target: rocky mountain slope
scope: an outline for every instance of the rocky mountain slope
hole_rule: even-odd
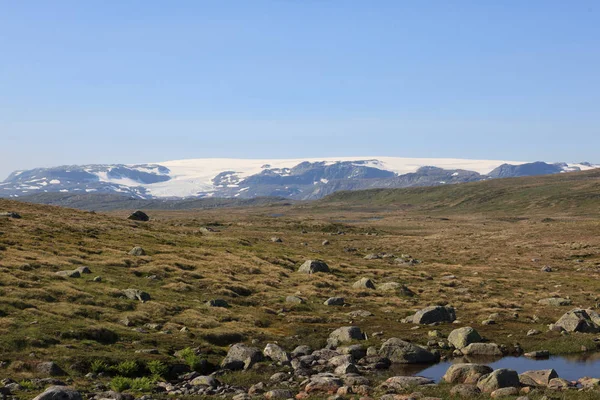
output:
[[[118,194],[143,199],[205,198],[210,197],[249,199],[259,197],[279,197],[298,200],[317,199],[341,190],[354,190],[378,188],[399,188],[421,186],[433,186],[478,181],[494,178],[540,175],[591,169],[599,166],[588,163],[575,164],[535,162],[531,163],[479,160],[376,157],[349,158],[266,160],[221,159],[197,159],[148,164],[132,164],[64,166],[13,172],[0,186],[0,197],[19,197],[44,193],[89,193]]]

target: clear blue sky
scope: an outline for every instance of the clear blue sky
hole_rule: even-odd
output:
[[[141,162],[200,157],[260,157],[269,158],[371,155],[600,162],[600,1],[507,0],[497,1],[308,0],[82,1],[24,1],[0,0],[0,135],[3,150],[0,159],[0,180],[15,169],[76,163]]]

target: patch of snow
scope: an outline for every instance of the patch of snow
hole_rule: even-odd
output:
[[[323,178],[319,181],[322,183],[326,184],[330,181],[327,179]]]
[[[457,176],[460,174],[458,172],[454,172],[451,176]]]
[[[52,181],[51,179],[49,183],[52,184],[60,184],[61,182],[61,181],[57,179],[53,179]]]

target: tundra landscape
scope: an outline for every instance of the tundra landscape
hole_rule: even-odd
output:
[[[561,369],[519,370],[519,361],[570,357],[585,365],[599,358],[600,335],[600,170],[494,180],[445,186],[339,192],[317,201],[259,203],[254,205],[182,210],[120,210],[97,212],[0,199],[0,372],[3,393],[21,399],[134,399],[187,398],[348,399],[383,399],[464,398],[595,399],[600,397],[600,375],[563,378]],[[499,360],[514,360],[514,367],[493,369],[489,365]],[[445,365],[441,375],[427,371],[436,365]]]

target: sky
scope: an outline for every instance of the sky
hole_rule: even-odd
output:
[[[157,162],[176,159],[214,157],[285,158],[355,156],[440,157],[534,161],[600,161],[600,1],[529,0],[473,1],[447,0],[203,0],[177,1],[129,0],[83,1],[79,0],[29,1],[0,0],[0,181],[16,169],[72,164]]]

